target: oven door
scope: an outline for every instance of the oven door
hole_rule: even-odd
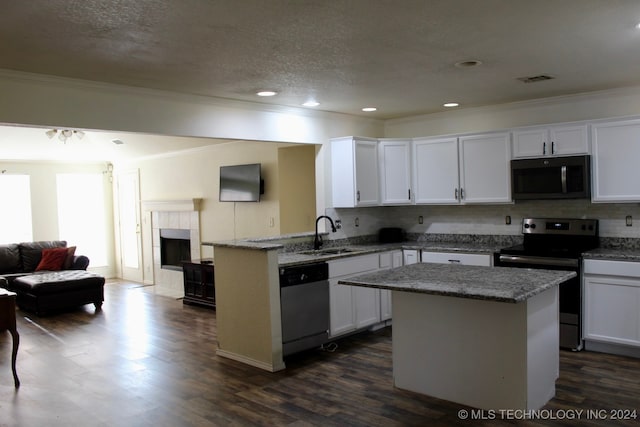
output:
[[[582,305],[580,259],[570,258],[554,258],[531,256],[498,254],[495,259],[494,265],[498,267],[506,267],[539,269],[573,271],[577,273],[576,277],[562,283],[559,287],[560,347],[577,351],[581,350],[583,345],[581,327],[582,320],[581,309]]]

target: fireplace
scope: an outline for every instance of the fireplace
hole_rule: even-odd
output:
[[[182,271],[182,261],[191,261],[191,247],[190,230],[186,229],[160,229],[160,246],[161,268],[171,270]]]
[[[154,291],[159,294],[171,297],[180,298],[184,296],[183,274],[181,262],[185,260],[197,260],[201,258],[200,221],[200,206],[202,199],[183,199],[181,200],[154,200],[142,202],[143,208],[151,217],[146,223],[151,225],[151,240],[152,250],[153,274],[149,278],[145,273],[145,282],[155,285]],[[189,239],[188,247],[186,242],[169,241],[176,238],[183,240]],[[160,247],[168,245],[164,250]],[[167,230],[181,230],[176,232]],[[160,242],[166,238],[167,242]]]

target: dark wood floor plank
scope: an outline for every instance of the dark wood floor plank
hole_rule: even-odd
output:
[[[0,426],[224,426],[470,426],[553,426],[576,425],[576,420],[526,420],[502,419],[467,420],[458,418],[458,411],[471,409],[450,402],[397,389],[393,387],[391,356],[391,327],[338,340],[334,351],[314,351],[286,358],[286,371],[270,373],[216,356],[216,312],[196,306],[185,306],[178,300],[156,295],[152,288],[132,283],[110,281],[105,288],[106,298],[102,311],[95,312],[92,305],[42,318],[19,310],[17,316],[21,342],[18,358],[18,370],[23,386],[15,391],[10,368],[11,337],[0,333]],[[556,397],[544,408],[553,411],[640,409],[640,360],[596,353],[561,351]],[[580,419],[580,425],[639,425],[638,419],[614,423],[609,419]]]

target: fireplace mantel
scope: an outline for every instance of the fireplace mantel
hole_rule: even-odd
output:
[[[156,200],[142,201],[142,206],[145,211],[160,212],[196,211],[199,211],[202,200],[202,198],[192,198],[194,199],[170,200]]]

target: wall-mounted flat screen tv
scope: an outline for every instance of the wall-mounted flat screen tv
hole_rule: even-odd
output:
[[[256,202],[260,201],[260,195],[263,194],[263,183],[261,179],[261,164],[248,164],[244,165],[220,166],[220,181],[219,202]]]

